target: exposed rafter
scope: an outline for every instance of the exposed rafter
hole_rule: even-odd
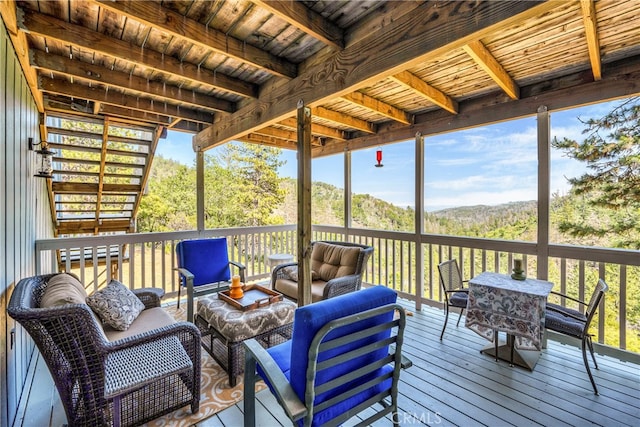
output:
[[[357,91],[352,93],[344,95],[341,98],[347,101],[360,106],[368,110],[401,123],[407,124],[411,123],[411,116],[404,111],[389,104],[362,93]]]
[[[180,79],[207,86],[212,88],[247,97],[255,97],[258,89],[250,83],[227,76],[221,73],[214,73],[203,68],[162,55],[162,53],[139,47],[126,42],[88,29],[79,25],[72,24],[50,16],[41,14],[31,11],[25,11],[19,24],[21,28],[28,32],[102,54],[133,64],[142,64],[161,73],[168,73]]]
[[[513,99],[519,99],[519,88],[508,73],[489,51],[480,40],[474,40],[463,46],[463,48],[468,55],[484,70],[488,73],[495,82],[504,90],[507,95]]]
[[[101,103],[130,108],[136,110],[181,118],[192,121],[209,124],[213,123],[213,115],[191,109],[160,102],[154,102],[146,98],[139,98],[96,87],[90,87],[72,83],[67,81],[41,78],[40,89],[45,92],[71,96],[75,98],[88,100]]]
[[[306,33],[325,43],[338,49],[344,48],[344,35],[342,30],[337,26],[312,10],[306,7],[302,2],[292,1],[252,0],[252,2],[268,10],[282,19]]]
[[[456,101],[444,93],[425,82],[421,79],[408,71],[404,71],[389,77],[393,80],[409,88],[415,93],[429,101],[454,114],[458,114],[458,105]]]
[[[91,0],[97,2],[103,7],[120,13],[132,19],[142,22],[151,27],[176,37],[189,39],[189,41],[207,49],[211,49],[225,55],[282,77],[292,78],[296,76],[297,66],[285,60],[230,36],[222,32],[206,26],[164,7],[159,3],[147,1],[114,2],[110,0]]]
[[[31,54],[31,62],[34,68],[51,71],[75,78],[79,78],[86,82],[97,83],[119,88],[138,95],[159,97],[172,102],[194,107],[229,113],[234,111],[235,107],[233,102],[228,101],[189,90],[183,90],[177,87],[153,81],[126,73],[106,69],[102,66],[87,63],[61,56],[46,53],[35,49]]]
[[[346,48],[322,63],[310,67],[286,86],[277,86],[231,115],[228,119],[204,130],[195,137],[193,144],[205,150],[291,116],[301,98],[307,106],[317,106],[327,99],[345,95],[365,87],[390,75],[398,73],[428,59],[461,47],[499,27],[505,27],[527,16],[532,16],[554,7],[550,2],[477,2],[465,4],[465,8],[459,8],[457,2],[438,4],[427,2],[416,8],[415,12],[403,16],[384,27],[384,36],[375,32]]]
[[[598,36],[597,21],[595,6],[594,0],[580,0],[583,16],[583,20],[585,29],[585,33],[594,80],[599,80],[602,78],[601,59],[600,48]]]
[[[375,133],[375,125],[367,121],[356,118],[345,114],[322,107],[317,107],[312,109],[312,116],[339,124],[340,125],[365,132],[371,133]]]

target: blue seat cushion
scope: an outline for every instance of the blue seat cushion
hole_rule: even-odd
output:
[[[226,237],[214,238],[190,240],[181,241],[176,245],[176,250],[178,266],[189,270],[194,276],[194,286],[209,284],[226,281],[229,281],[231,277],[229,263],[227,243]],[[186,285],[183,280],[182,286]]]
[[[291,359],[291,345],[292,341],[289,340],[281,344],[271,347],[266,350],[270,355],[283,373],[284,373],[288,380],[289,378]],[[257,371],[270,389],[275,394],[273,389],[264,372],[263,368],[258,363],[257,367]]]
[[[466,308],[467,306],[468,294],[465,292],[454,292],[449,298],[449,304],[455,307],[457,307]]]
[[[547,303],[547,308],[545,316],[545,327],[548,329],[567,334],[575,337],[582,338],[587,319],[585,315],[579,311],[564,307],[551,303]],[[562,313],[569,313],[581,319],[580,321]]]

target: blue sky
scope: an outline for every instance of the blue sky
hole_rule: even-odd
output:
[[[528,118],[425,138],[425,204],[428,211],[458,206],[493,205],[514,201],[535,200],[537,196],[537,179],[536,116]],[[375,168],[375,152],[379,147],[352,152],[352,189],[354,193],[368,194],[403,207],[414,205],[414,141],[382,145],[384,168]],[[551,137],[566,137],[582,141],[584,125],[577,118],[587,119],[600,117],[609,112],[619,101],[551,113]],[[567,158],[560,152],[553,150],[552,155],[551,186],[552,192],[566,193],[569,188],[566,178],[578,176],[585,171],[584,165]],[[167,138],[160,141],[157,153],[167,158],[171,158],[188,165],[193,165],[195,157],[191,147],[192,135],[170,131]],[[343,154],[313,160],[312,168],[313,180],[325,182],[343,189]],[[280,175],[295,178],[297,174],[296,151],[283,150],[282,158],[287,163],[280,169]]]

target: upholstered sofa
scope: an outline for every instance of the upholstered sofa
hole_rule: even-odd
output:
[[[84,286],[73,276],[66,274],[50,274],[20,279],[13,292],[7,310],[10,316],[18,321],[32,337],[48,367],[56,385],[65,410],[69,426],[122,425],[139,425],[190,404],[193,414],[199,410],[201,365],[200,332],[194,324],[176,321],[160,305],[161,292],[153,289],[129,290],[119,282],[113,281],[100,291],[87,295]]]
[[[312,302],[315,302],[351,292],[360,289],[364,270],[369,259],[374,249],[370,246],[355,243],[331,241],[317,241],[312,243],[311,259],[312,281],[311,288]],[[298,284],[297,263],[286,263],[273,267],[271,285],[273,289],[281,293],[290,299],[297,300],[298,292]]]

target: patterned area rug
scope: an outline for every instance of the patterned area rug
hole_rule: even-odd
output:
[[[202,353],[201,396],[199,413],[192,414],[189,405],[144,425],[150,427],[168,426],[182,427],[193,426],[243,399],[243,387],[242,376],[238,377],[238,384],[230,389],[227,374],[203,348]],[[178,310],[174,304],[165,308],[176,320],[185,320],[187,311],[181,306]],[[256,391],[266,388],[263,382],[257,386]]]

